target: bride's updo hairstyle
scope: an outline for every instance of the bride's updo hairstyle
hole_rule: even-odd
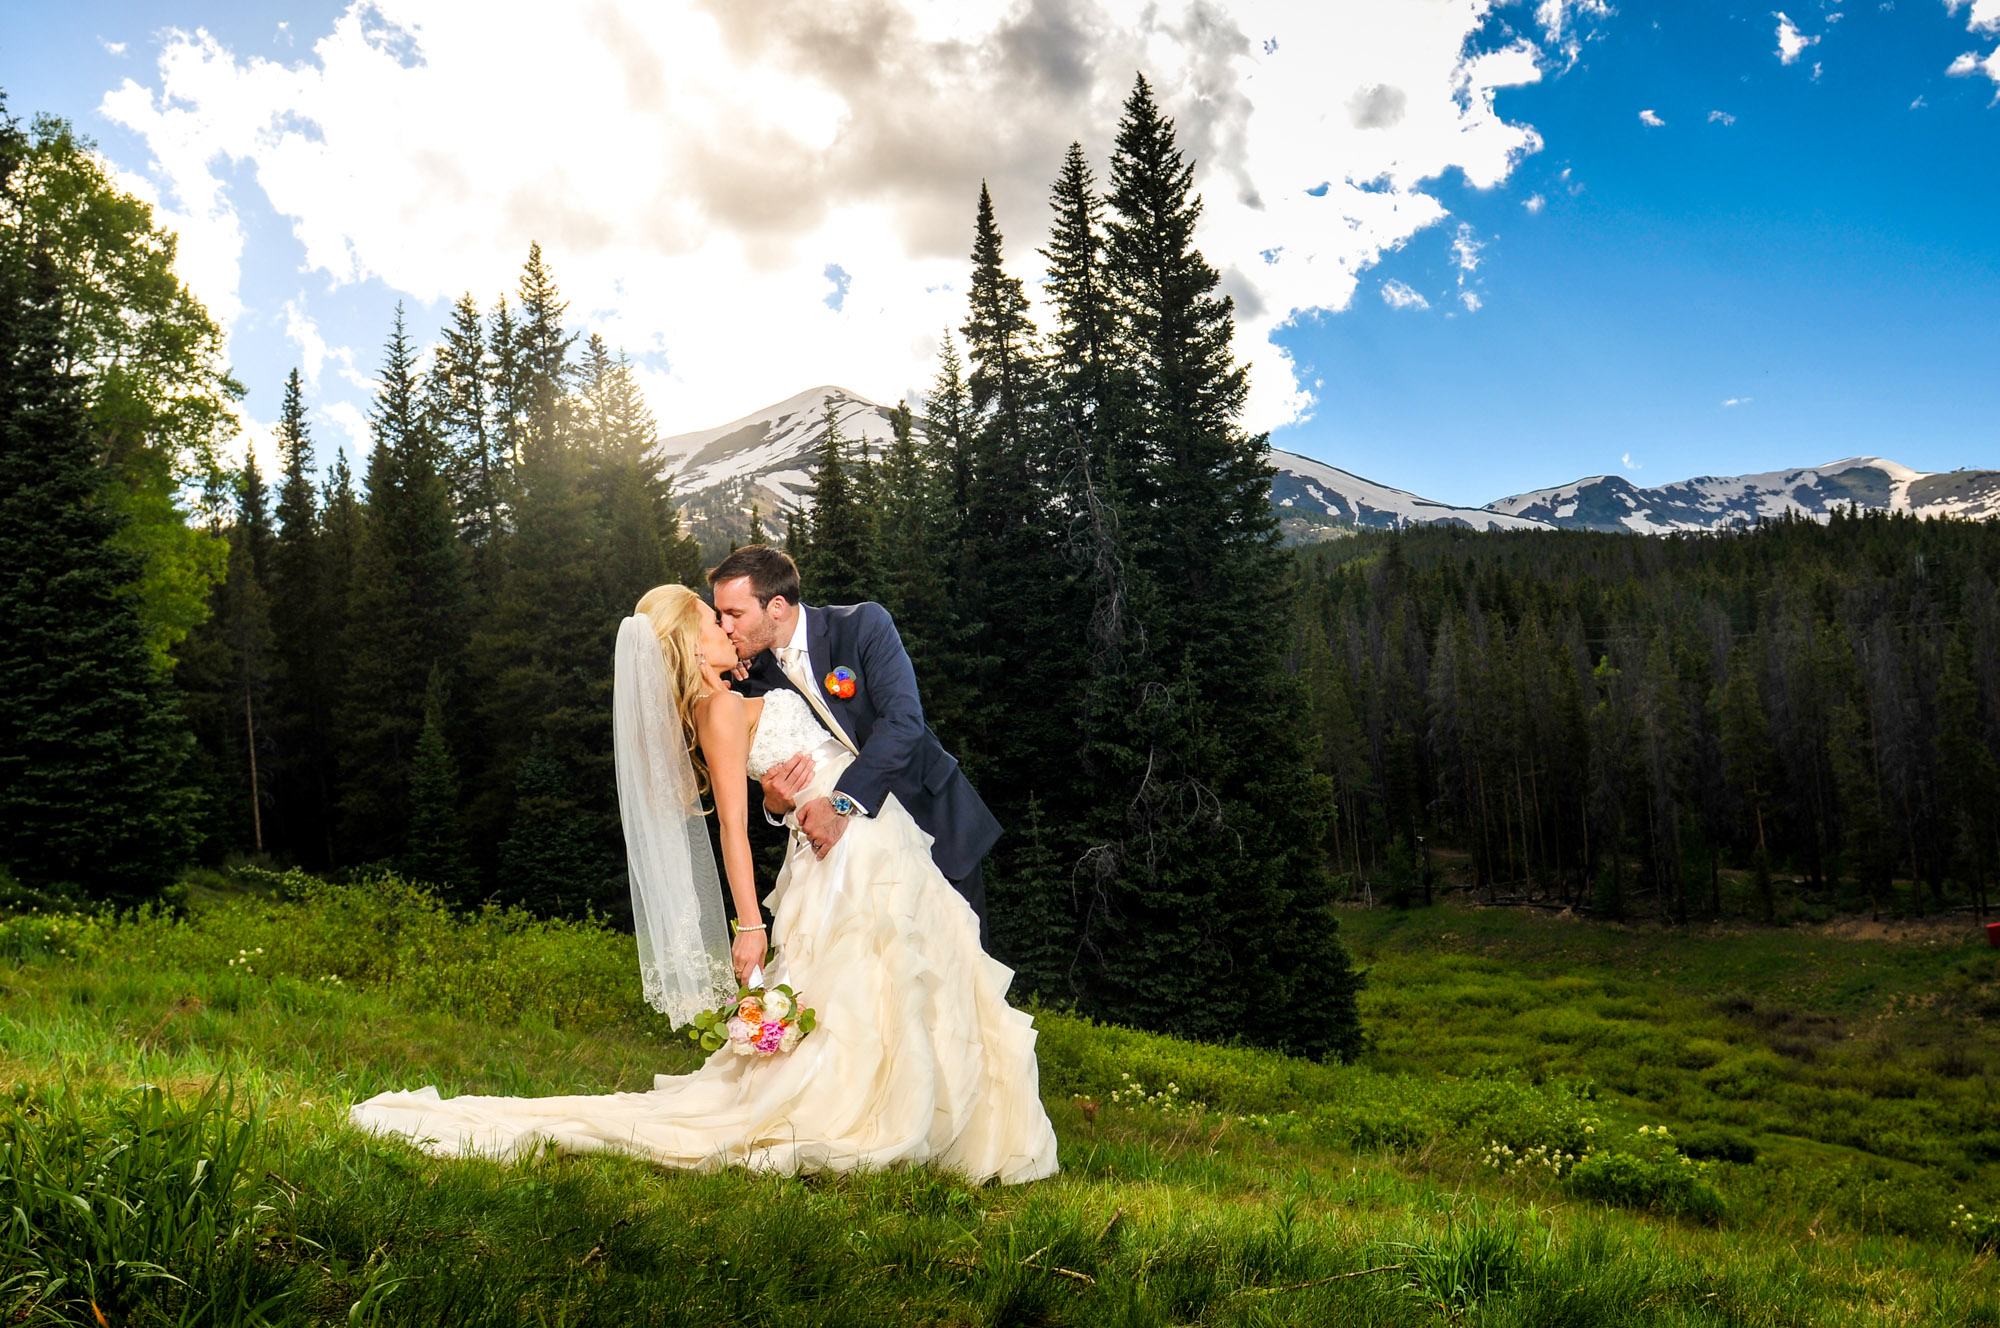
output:
[[[695,591],[676,583],[655,587],[640,598],[633,613],[647,617],[663,652],[668,679],[689,755],[696,770],[699,791],[708,790],[708,770],[699,745],[694,714],[694,705],[707,691],[701,672],[701,636],[709,608]]]

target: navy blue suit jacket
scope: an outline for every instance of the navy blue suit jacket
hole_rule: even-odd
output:
[[[957,881],[971,875],[1003,829],[924,720],[914,669],[888,611],[878,603],[806,609],[811,681],[859,752],[835,786],[873,813],[879,812],[892,792],[920,827],[933,837],[932,857],[945,877]],[[774,688],[797,689],[768,650],[753,659],[746,692],[760,694]],[[853,670],[857,689],[851,698],[838,698],[824,689],[827,676],[840,665]]]

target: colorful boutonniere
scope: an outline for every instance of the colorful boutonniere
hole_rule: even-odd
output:
[[[824,685],[827,693],[839,699],[850,699],[856,694],[856,675],[852,669],[845,666],[838,666],[825,676]]]

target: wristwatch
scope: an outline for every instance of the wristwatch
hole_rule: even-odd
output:
[[[843,817],[852,815],[858,810],[858,806],[852,799],[842,792],[834,791],[829,797],[830,806],[834,813]]]

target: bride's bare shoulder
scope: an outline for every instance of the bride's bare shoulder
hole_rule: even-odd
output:
[[[761,709],[761,700],[750,700],[731,690],[723,690],[710,693],[695,702],[694,711],[696,727],[705,737],[746,731],[753,721],[755,712]]]

